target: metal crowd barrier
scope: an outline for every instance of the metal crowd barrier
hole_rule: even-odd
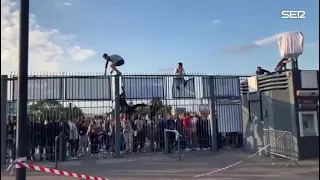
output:
[[[265,150],[266,154],[269,154],[271,157],[276,156],[288,159],[291,161],[284,167],[288,167],[290,164],[294,163],[299,166],[300,166],[297,161],[297,157],[295,152],[294,149],[294,145],[293,136],[291,132],[285,131],[276,130],[268,129],[264,129],[264,142],[266,146],[268,146]]]
[[[175,143],[176,141],[177,145],[177,153],[178,161],[181,161],[181,153],[180,142],[180,138],[183,136],[176,130],[174,130],[164,129],[164,133],[165,147],[165,153],[168,154],[172,152],[170,151],[174,148],[173,146]],[[171,136],[168,134],[173,134],[175,135],[174,139],[168,137]]]

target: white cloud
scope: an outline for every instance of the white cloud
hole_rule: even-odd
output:
[[[269,45],[276,43],[278,39],[278,36],[282,33],[278,33],[280,34],[277,34],[267,37],[266,38],[255,41],[252,43],[237,45],[225,48],[224,50],[223,48],[223,52],[228,53],[238,53],[245,52],[258,47]]]
[[[318,49],[319,45],[319,42],[314,42],[310,43],[307,43],[306,46],[309,47],[317,47]]]
[[[223,52],[230,53],[239,53],[248,51],[255,48],[271,45],[277,44],[278,40],[278,37],[284,33],[280,33],[267,37],[253,42],[253,43],[237,45],[225,48],[223,51]],[[305,43],[305,46],[308,47],[317,47],[319,46],[319,42],[314,42],[312,43]]]
[[[69,2],[64,2],[63,4],[67,6],[71,6],[73,4]]]
[[[64,71],[60,65],[63,62],[67,62],[71,60],[84,60],[96,53],[93,50],[80,48],[73,40],[73,35],[67,35],[62,33],[56,29],[46,29],[37,24],[35,15],[30,15],[29,30],[29,71],[44,71],[51,72]],[[1,74],[7,74],[18,69],[19,45],[19,13],[18,6],[11,0],[1,0]]]
[[[221,20],[213,20],[213,23],[216,24],[221,22]]]
[[[277,43],[278,39],[278,37],[283,33],[277,33],[279,34],[275,34],[271,36],[267,37],[266,38],[255,41],[253,44],[257,46],[264,46],[273,44]]]
[[[73,59],[80,61],[86,60],[89,57],[94,55],[95,53],[96,52],[90,49],[82,49],[78,46],[73,47],[70,51],[70,55],[71,55]]]

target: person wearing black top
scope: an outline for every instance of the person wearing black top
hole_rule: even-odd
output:
[[[134,116],[135,111],[138,107],[142,107],[147,106],[147,105],[143,103],[139,104],[137,104],[133,105],[132,103],[128,104],[125,98],[125,93],[123,87],[122,88],[123,91],[121,95],[120,93],[120,101],[121,113],[125,113],[128,118],[131,118],[133,114]]]
[[[257,75],[270,74],[270,72],[260,67],[257,67],[256,74]]]
[[[288,58],[284,58],[280,60],[277,65],[275,69],[276,72],[279,72],[283,70],[283,68],[286,69],[286,64],[290,63],[290,60]]]
[[[105,76],[107,71],[108,65],[108,63],[111,62],[110,66],[112,69],[110,73],[111,74],[114,72],[112,71],[116,71],[117,75],[121,75],[121,73],[117,68],[117,66],[122,66],[125,62],[123,58],[121,56],[117,55],[113,55],[107,56],[109,55],[105,53],[104,55],[103,53],[103,57],[106,61],[105,70]]]

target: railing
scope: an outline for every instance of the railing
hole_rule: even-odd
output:
[[[287,131],[274,130],[270,129],[264,129],[264,142],[266,146],[265,150],[266,154],[270,154],[272,158],[274,156],[273,155],[284,158],[288,159],[291,161],[284,167],[288,167],[290,164],[294,163],[299,166],[298,162],[297,161],[297,156],[294,150],[294,142],[292,133]]]
[[[172,149],[177,148],[177,153],[178,161],[181,161],[181,146],[180,141],[181,143],[181,138],[183,138],[182,134],[181,134],[176,130],[165,129],[164,131],[165,143],[165,153],[167,154],[171,153]],[[172,136],[173,135],[175,136]]]

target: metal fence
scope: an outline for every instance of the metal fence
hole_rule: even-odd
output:
[[[288,159],[291,161],[286,165],[287,168],[290,164],[294,163],[298,165],[297,160],[297,153],[295,153],[294,148],[294,142],[292,133],[287,131],[274,130],[268,129],[264,129],[264,143],[269,147],[267,147],[265,152],[273,157],[273,155]]]
[[[28,91],[29,139],[30,159],[54,161],[55,139],[59,134],[64,133],[66,138],[59,148],[62,152],[67,152],[65,159],[78,158],[112,157],[117,148],[124,154],[155,152],[162,152],[164,148],[164,129],[178,130],[183,136],[180,143],[182,151],[191,151],[208,150],[214,148],[237,148],[242,147],[242,125],[240,91],[240,82],[247,76],[217,75],[212,76],[196,74],[179,77],[166,74],[130,75],[122,75],[121,77],[105,76],[98,74],[77,75],[67,74],[60,74],[56,75],[50,74],[38,74],[29,76]],[[6,135],[5,144],[8,159],[14,159],[16,119],[16,105],[18,94],[17,75],[2,76],[1,84],[6,84],[7,88],[6,97],[1,96],[1,101],[7,102],[7,107],[5,111],[7,115]],[[131,108],[136,107],[132,114],[123,113],[115,117],[117,106],[123,112]],[[120,122],[120,129],[115,128],[118,118]],[[115,139],[118,130],[121,137]]]

